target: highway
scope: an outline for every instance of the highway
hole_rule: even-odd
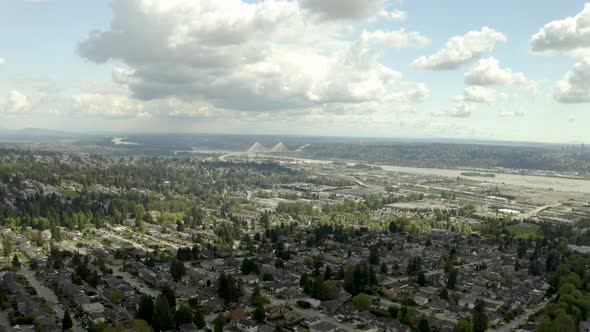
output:
[[[557,203],[555,204],[545,205],[537,208],[525,213],[518,215],[515,216],[516,219],[525,220],[529,219],[546,210],[551,208],[560,206],[561,204],[562,203]]]

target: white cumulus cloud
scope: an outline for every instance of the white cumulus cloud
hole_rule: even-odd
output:
[[[531,81],[522,73],[518,72],[514,72],[510,69],[501,68],[498,60],[492,57],[479,60],[478,64],[470,70],[464,74],[466,84],[471,85],[479,85],[483,86],[498,85],[527,84]]]
[[[463,118],[467,118],[471,116],[473,109],[472,105],[462,102],[457,102],[453,107],[433,112],[432,115],[436,117],[446,117]]]
[[[0,113],[6,113],[10,114],[13,113],[18,113],[30,110],[32,104],[30,100],[27,96],[20,92],[15,90],[10,90],[6,96],[0,98]]]
[[[77,45],[80,55],[96,63],[104,63],[110,60],[122,63],[113,70],[113,81],[131,90],[131,97],[144,101],[161,100],[179,100],[185,103],[205,103],[205,107],[197,107],[190,111],[179,111],[178,115],[208,114],[211,109],[261,112],[304,109],[332,103],[353,105],[367,102],[388,103],[397,100],[419,101],[424,99],[424,86],[404,81],[401,73],[380,62],[380,47],[401,48],[421,46],[429,40],[418,32],[396,31],[365,31],[355,42],[346,37],[351,27],[337,22],[312,20],[309,13],[332,13],[334,18],[348,18],[352,12],[371,13],[363,16],[379,15],[384,9],[382,1],[306,1],[302,6],[296,1],[266,1],[251,3],[244,0],[172,0],[168,1],[130,0],[111,2],[113,17],[109,30],[92,32]],[[137,113],[133,105],[125,105],[122,101],[114,109],[114,114]]]
[[[431,40],[418,32],[409,32],[402,29],[398,30],[386,31],[381,30],[369,31],[362,31],[361,40],[366,43],[376,45],[381,45],[396,49],[425,46],[429,44]]]
[[[379,15],[379,16],[393,21],[405,21],[407,18],[407,12],[399,10],[388,11],[383,9]]]
[[[531,48],[533,52],[560,51],[568,51],[583,48],[590,47],[590,3],[587,3],[581,12],[574,16],[563,19],[550,22],[546,24],[536,33],[531,37]]]
[[[395,101],[401,102],[418,103],[426,101],[430,96],[430,91],[429,87],[425,84],[418,84],[415,89],[392,95],[392,100]]]
[[[493,95],[502,95],[502,93],[493,91],[492,87],[518,86],[526,89],[526,93],[535,96],[537,95],[538,83],[526,77],[524,73],[518,72],[514,72],[508,68],[502,68],[498,60],[492,57],[481,59],[473,68],[472,68],[464,74],[465,84],[469,86],[466,90],[465,97],[476,94],[482,96],[484,94],[490,97],[483,101],[473,101],[476,102],[492,102],[496,99]],[[467,93],[470,88],[472,93]],[[487,86],[487,90],[482,88]]]
[[[587,3],[581,12],[574,16],[563,19],[550,22],[546,24],[535,34],[531,37],[531,48],[533,52],[546,52],[555,51],[567,53],[577,61],[561,80],[556,83],[552,94],[554,99],[561,103],[573,104],[590,102],[590,3]]]
[[[488,27],[484,27],[479,31],[470,31],[463,36],[456,36],[449,39],[444,48],[432,55],[419,57],[418,59],[414,60],[412,64],[414,68],[433,70],[453,70],[466,63],[479,58],[488,52],[492,51],[497,42],[505,42],[507,39],[505,35]]]
[[[188,101],[172,97],[150,100],[140,100],[133,98],[125,91],[121,89],[98,89],[94,88],[93,91],[85,91],[73,97],[73,110],[75,115],[82,116],[92,116],[100,118],[111,119],[151,118],[155,116],[167,118],[206,118],[220,113],[220,110],[215,109],[209,102],[196,100]]]
[[[144,117],[149,117],[149,114],[143,111],[143,107],[142,103],[124,95],[116,94],[92,93],[82,93],[73,97],[74,104],[74,108],[84,114],[109,118],[121,118]]]
[[[563,103],[586,103],[590,102],[590,58],[585,58],[576,63],[565,76],[562,80],[558,81],[553,91],[553,96],[556,101]]]
[[[377,16],[383,14],[384,10],[385,0],[303,0],[302,3],[303,7],[315,14],[322,19],[331,20],[336,20],[367,19],[372,18]]]
[[[492,88],[481,86],[469,86],[464,88],[463,95],[455,97],[455,100],[461,102],[481,103],[485,103],[489,104],[494,102],[500,98],[504,98],[508,97],[504,94],[499,92]]]

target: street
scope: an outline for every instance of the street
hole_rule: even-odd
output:
[[[42,285],[37,279],[33,271],[24,265],[17,273],[25,277],[30,285],[35,289],[38,295],[45,299],[54,311],[59,318],[63,318],[64,312],[63,307],[58,298],[52,290]],[[74,332],[83,332],[84,330],[79,324],[76,319],[72,316],[73,328]]]

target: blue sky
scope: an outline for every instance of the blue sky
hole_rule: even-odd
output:
[[[590,47],[584,18],[590,15],[585,1],[490,1],[358,0],[243,1],[239,0],[166,1],[138,0],[90,1],[56,0],[36,1],[8,0],[1,5],[0,19],[0,128],[40,127],[63,130],[254,133],[405,137],[438,137],[567,142],[590,141],[588,105],[590,101],[590,83],[583,83],[590,74]],[[466,55],[452,69],[433,66],[433,56],[447,49],[442,58],[458,51],[446,46],[450,38],[460,38],[468,46],[458,49]],[[464,76],[473,71],[488,81],[467,82]],[[421,66],[416,61],[421,57],[426,57]],[[540,46],[533,46],[534,35]]]

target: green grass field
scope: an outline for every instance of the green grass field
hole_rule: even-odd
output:
[[[540,232],[541,228],[539,225],[530,223],[518,223],[520,224],[511,225],[505,228],[510,232],[516,237],[526,238],[533,237],[533,238],[542,236]]]

